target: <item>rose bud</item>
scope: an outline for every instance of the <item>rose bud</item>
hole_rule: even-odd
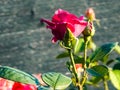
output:
[[[88,8],[85,13],[85,16],[91,21],[92,21],[96,20],[95,13],[93,9],[94,8]]]

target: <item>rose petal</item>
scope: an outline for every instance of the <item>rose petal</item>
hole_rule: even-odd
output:
[[[52,43],[56,43],[57,42],[57,38],[55,37],[52,38]]]

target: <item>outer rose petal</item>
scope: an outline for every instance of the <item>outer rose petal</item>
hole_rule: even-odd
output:
[[[39,21],[42,22],[44,22],[51,26],[53,26],[55,24],[49,20],[43,18]]]
[[[5,86],[6,82],[8,81],[2,78],[0,78],[0,87]]]
[[[12,88],[12,90],[37,90],[37,89],[34,85],[24,84],[16,82],[15,82]]]
[[[59,10],[55,11],[55,13],[53,17],[52,18],[52,22],[63,22],[64,19],[64,22],[67,18],[66,19],[68,12],[61,9],[57,9]]]
[[[73,33],[76,37],[80,35],[86,27],[87,23],[85,22],[84,22],[80,24],[75,24],[74,28],[75,26],[75,32]]]
[[[53,29],[52,28],[52,33],[54,36],[55,37],[57,38],[55,39],[62,40],[63,40],[64,36],[66,32],[67,26],[66,28],[66,23],[58,23],[58,25],[57,23],[55,27],[57,28]]]
[[[84,20],[84,16],[80,16],[79,19],[80,20]]]
[[[71,22],[71,19],[77,18],[77,16],[76,16],[73,14],[72,14],[65,10],[59,9],[56,11],[55,12],[55,13],[53,17],[52,18],[52,22],[57,22],[55,23],[62,22],[68,23],[66,22]]]
[[[57,38],[55,37],[52,38],[52,43],[53,43],[57,42]]]
[[[6,79],[0,78],[0,90],[11,90],[12,86],[14,83],[14,82]]]

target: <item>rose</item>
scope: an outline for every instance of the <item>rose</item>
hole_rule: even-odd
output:
[[[13,81],[8,80],[1,78],[0,79],[0,90],[11,90],[14,83]]]
[[[55,12],[53,16],[51,21],[46,19],[41,19],[41,22],[43,22],[47,23],[47,28],[50,28],[52,32],[52,33],[54,36],[52,39],[52,41],[53,43],[57,41],[58,40],[63,40],[65,34],[67,29],[68,29],[72,32],[75,37],[79,36],[81,33],[85,28],[87,24],[87,23],[88,22],[84,21],[84,17],[82,16],[79,18],[75,15],[71,13],[70,13],[67,11],[60,9],[59,9],[56,11]]]
[[[34,85],[27,84],[23,84],[18,82],[15,82],[13,85],[12,90],[37,90],[37,87]]]

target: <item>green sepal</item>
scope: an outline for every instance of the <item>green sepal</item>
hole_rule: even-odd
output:
[[[74,39],[76,38],[70,30],[71,29],[67,28],[63,41],[64,42],[64,46],[71,48],[72,46],[72,41],[76,40]]]

